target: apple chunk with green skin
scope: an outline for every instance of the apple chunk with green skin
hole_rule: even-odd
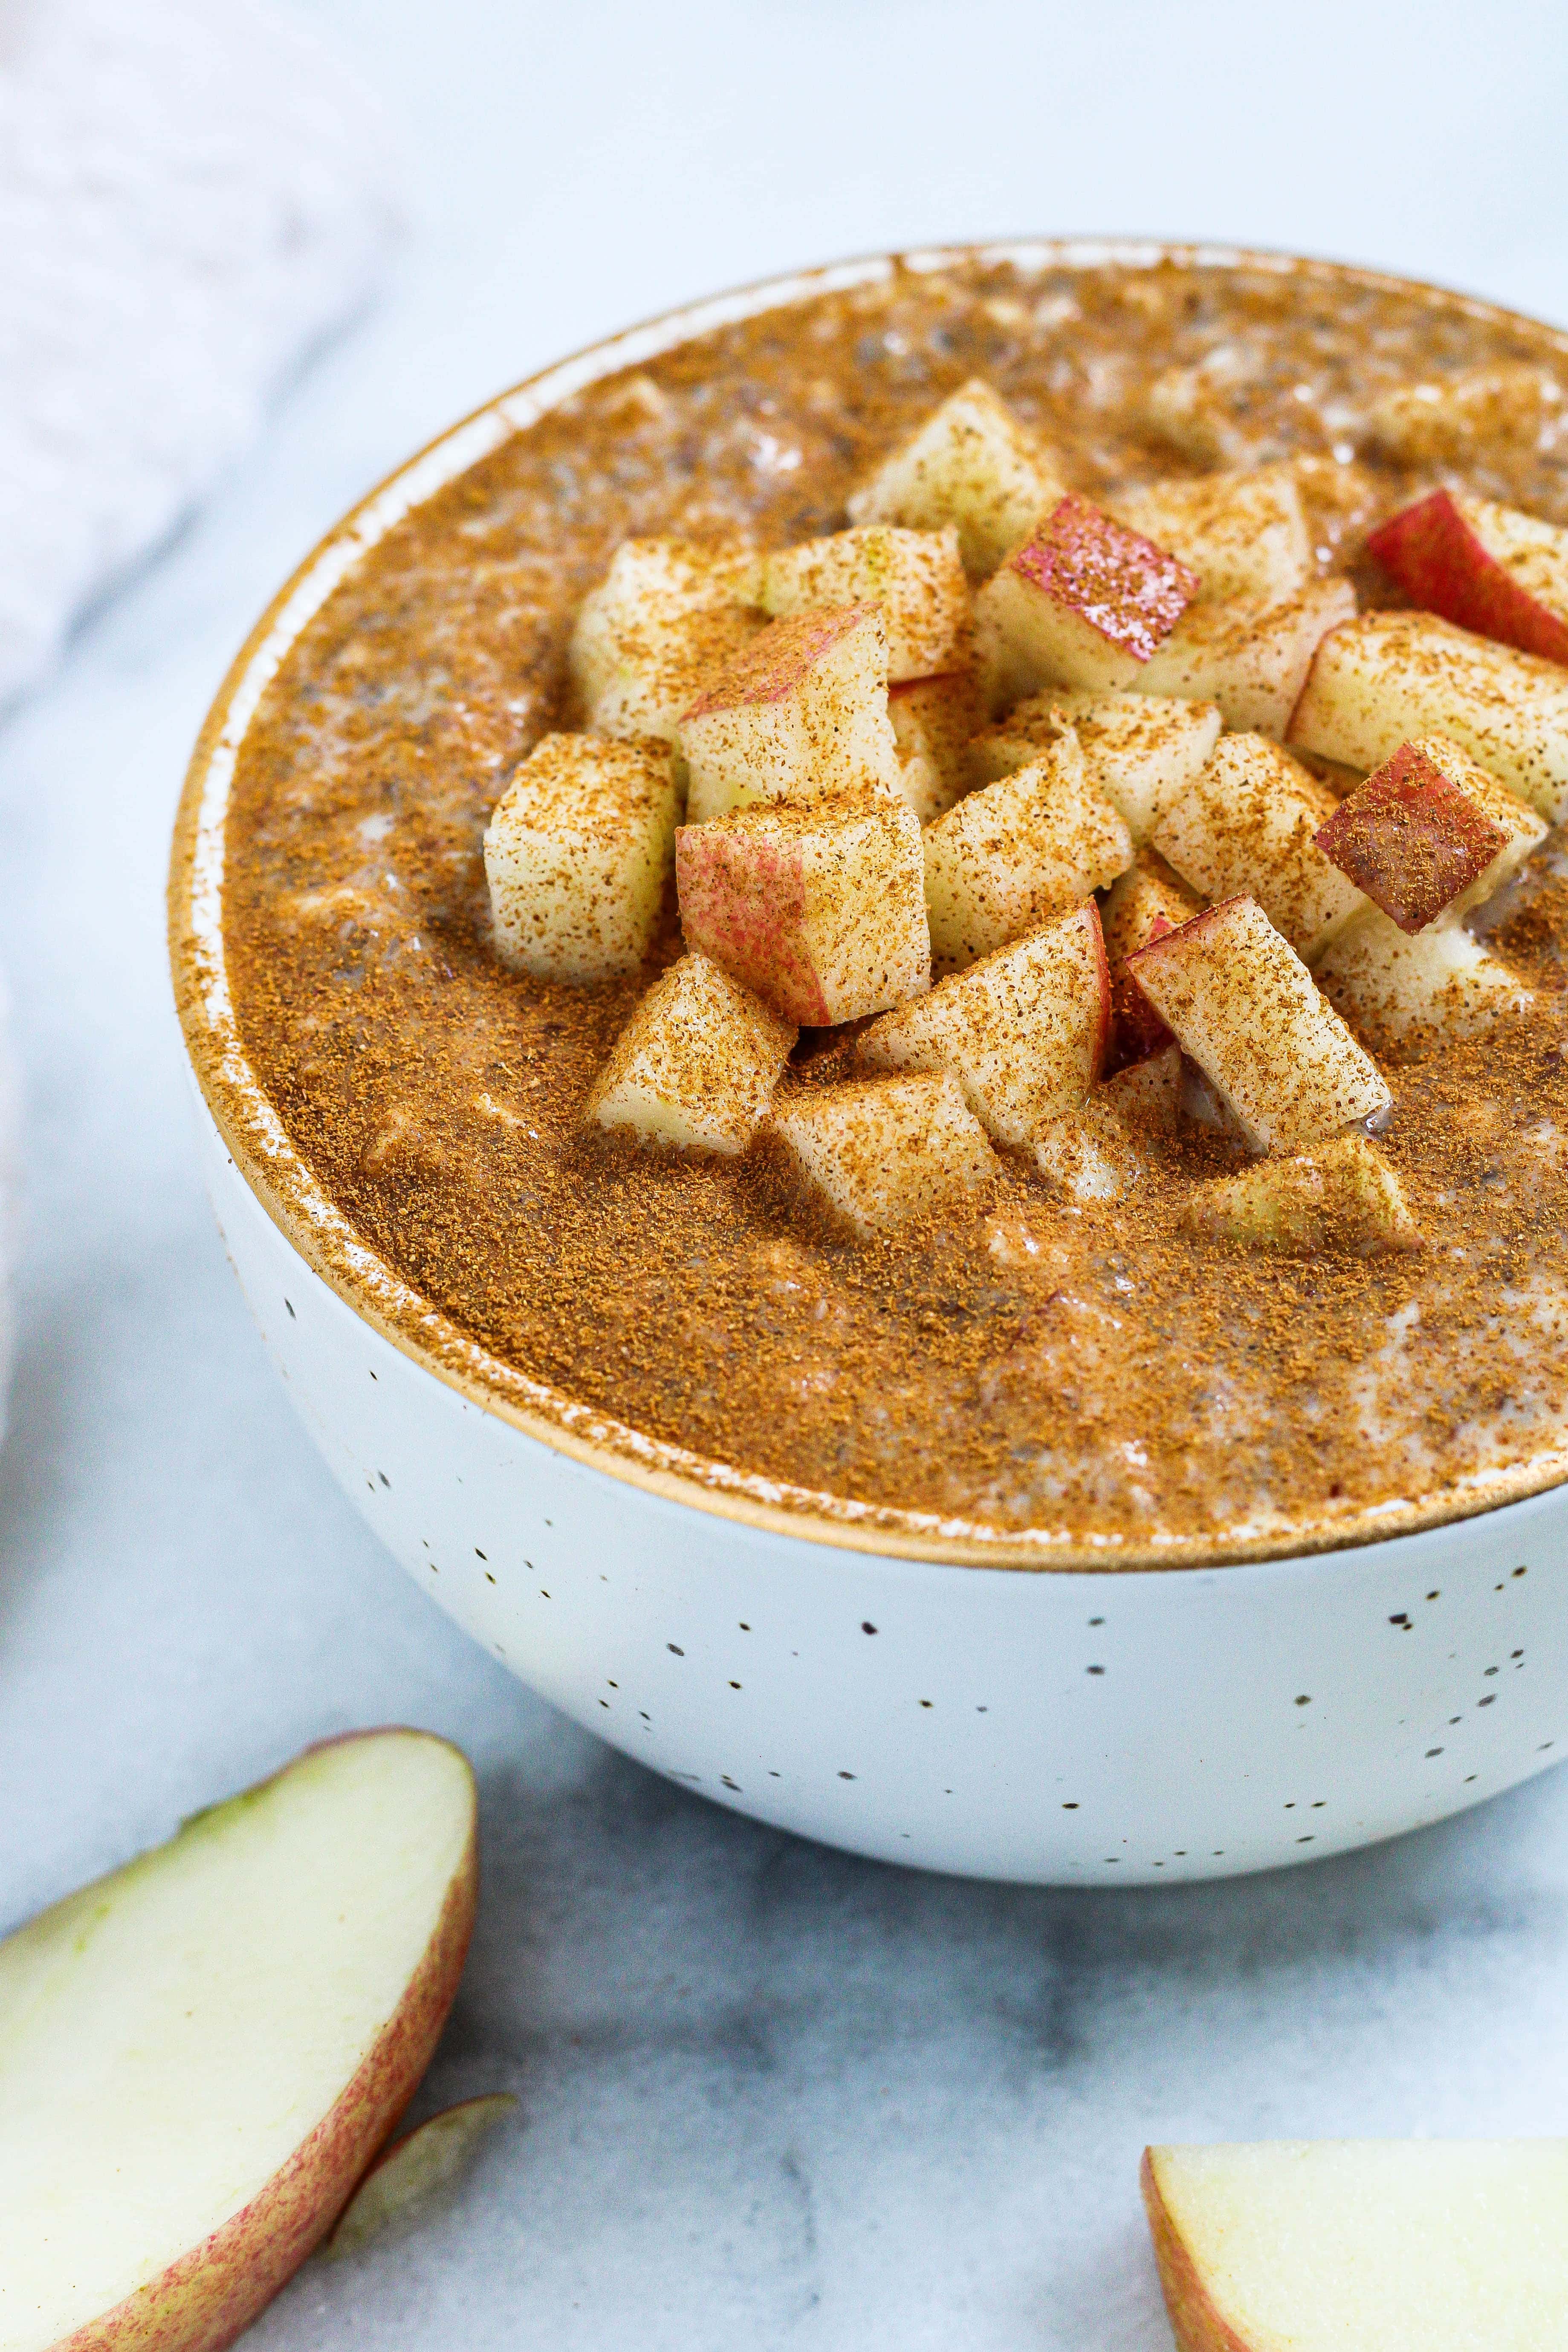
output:
[[[1110,986],[1098,910],[1093,900],[941,982],[921,1000],[874,1023],[858,1040],[857,1059],[868,1070],[952,1071],[971,1108],[997,1142],[1021,1147],[1037,1124],[1079,1105],[1101,1073],[1109,1028]]]
[[[58,1905],[0,1945],[0,2339],[10,2352],[215,2352],[232,2342],[324,2237],[395,2125],[426,2067],[458,1984],[478,1895],[473,1774],[458,1750],[423,1732],[394,1730],[350,1736],[310,1750],[268,1782],[193,1817],[171,1841]]]
[[[1448,740],[1431,736],[1405,742],[1340,803],[1316,837],[1319,848],[1405,933],[1415,934],[1441,918],[1455,920],[1505,885],[1545,836],[1547,824]]]
[[[1568,531],[1502,504],[1442,488],[1393,516],[1368,538],[1367,549],[1417,604],[1476,633],[1562,664],[1568,663]]]
[[[647,991],[617,1039],[589,1095],[585,1120],[647,1145],[736,1156],[744,1151],[756,1130],[797,1036],[797,1030],[707,956],[695,952],[682,957]]]
[[[1141,2186],[1177,2352],[1552,2352],[1563,2344],[1568,2303],[1568,2140],[1292,2143],[1147,2148]]]
[[[1258,1152],[1302,1150],[1390,1108],[1393,1097],[1381,1072],[1317,988],[1310,973],[1254,901],[1243,896],[1213,908],[1131,955],[1127,968],[1182,1047],[1207,1078],[1251,1149]]]
[[[870,602],[879,605],[888,629],[889,683],[933,676],[956,664],[965,649],[970,620],[970,595],[955,529],[922,532],[882,525],[870,525],[800,543],[760,560],[760,603],[769,614],[780,617]]]
[[[1000,1172],[999,1162],[951,1071],[931,1075],[900,1076],[796,1091],[775,1103],[771,1124],[801,1179],[835,1218],[863,1240],[918,1220],[972,1214]]]
[[[508,966],[546,978],[587,984],[637,967],[653,943],[673,855],[678,793],[671,754],[657,741],[616,742],[582,735],[554,734],[545,738],[519,767],[483,837],[496,950]]]
[[[919,822],[900,797],[859,803],[826,800],[742,810],[712,823],[682,827],[677,835],[677,882],[683,931],[689,946],[702,950],[788,1020],[803,1025],[830,1026],[902,1005],[930,986],[930,936],[925,908],[923,853]]]
[[[1133,850],[1127,826],[1112,804],[1089,783],[1077,737],[1069,728],[1054,748],[1015,774],[971,793],[924,832],[925,887],[933,959],[947,968],[961,966],[1011,941],[1111,882],[1132,863]]]
[[[1065,495],[1026,543],[1008,558],[976,600],[977,620],[999,650],[1003,691],[1032,692],[1050,683],[1108,693],[1131,687],[1198,593],[1198,578],[1173,557],[1077,494]]]
[[[950,395],[847,502],[850,520],[857,524],[885,523],[928,530],[956,527],[965,568],[972,577],[985,577],[1060,497],[1064,486],[1056,457],[1027,432],[987,383],[975,377]]]
[[[875,782],[897,790],[899,760],[887,709],[888,637],[879,606],[865,603],[774,621],[708,684],[682,718],[679,740],[689,766],[688,816],[694,823],[710,821],[744,803],[838,794]]]

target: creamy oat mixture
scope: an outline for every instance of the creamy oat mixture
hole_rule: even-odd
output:
[[[1390,1073],[1397,1103],[1380,1148],[1397,1171],[1424,1245],[1388,1256],[1264,1255],[1193,1235],[1179,1220],[1194,1179],[1240,1165],[1236,1146],[1197,1125],[1127,1200],[1079,1205],[1052,1198],[1021,1161],[981,1215],[864,1242],[815,1223],[766,1142],[733,1160],[631,1150],[582,1126],[593,1078],[649,978],[680,951],[673,905],[647,971],[585,990],[515,975],[492,953],[480,840],[515,765],[549,729],[576,723],[563,656],[575,608],[628,535],[784,543],[842,527],[847,491],[945,393],[980,373],[1060,453],[1072,483],[1092,499],[1209,467],[1300,456],[1321,569],[1353,577],[1363,605],[1395,601],[1361,544],[1376,520],[1445,478],[1568,523],[1551,385],[1479,400],[1462,447],[1405,436],[1407,463],[1380,456],[1368,419],[1401,388],[1498,364],[1561,365],[1545,334],[1410,293],[1289,272],[963,266],[837,295],[728,329],[586,394],[501,448],[393,531],[335,594],[285,662],[242,749],[229,819],[226,940],[246,1049],[302,1156],[373,1246],[483,1345],[579,1402],[722,1467],[858,1503],[1109,1545],[1352,1530],[1402,1502],[1451,1503],[1479,1478],[1551,1455],[1568,1424],[1568,1076],[1563,958],[1568,885],[1555,835],[1485,918],[1494,944],[1539,992],[1532,1013]],[[821,1041],[806,1031],[795,1055],[804,1084]]]

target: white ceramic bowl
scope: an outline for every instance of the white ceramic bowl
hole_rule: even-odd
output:
[[[300,1161],[246,1060],[229,994],[221,929],[225,820],[236,752],[277,664],[332,589],[394,522],[501,442],[591,381],[731,320],[882,274],[875,259],[751,289],[632,331],[503,396],[413,461],[334,531],[280,594],[236,663],[196,750],[183,806],[170,890],[174,962],[208,1183],[239,1279],[296,1405],[336,1475],[403,1565],[471,1634],[574,1718],[654,1769],[735,1809],[863,1853],[952,1871],[1034,1882],[1112,1884],[1219,1875],[1318,1857],[1436,1820],[1520,1781],[1568,1752],[1568,1486],[1415,1531],[1294,1558],[1112,1570],[890,1534],[870,1519],[785,1511],[752,1481],[714,1489],[669,1452],[608,1432],[468,1341],[358,1237]],[[996,256],[1041,264],[1160,258],[1160,248],[1077,245],[995,247]],[[1183,248],[1180,257],[1219,268],[1270,257]]]

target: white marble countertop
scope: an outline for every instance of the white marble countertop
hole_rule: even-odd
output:
[[[337,1727],[404,1718],[461,1739],[483,1779],[486,1886],[474,1958],[424,2102],[506,2086],[521,2101],[455,2206],[350,2263],[310,2265],[258,2327],[270,2347],[1157,2347],[1168,2343],[1136,2202],[1135,2160],[1147,2137],[1568,2129],[1568,1780],[1560,1771],[1455,1823],[1368,1854],[1250,1883],[1126,1895],[1026,1892],[901,1874],[762,1831],[657,1781],[565,1725],[457,1633],[377,1550],[297,1427],[243,1309],[197,1183],[163,960],[160,895],[167,826],[187,748],[229,655],[278,579],[356,493],[405,452],[498,386],[596,333],[725,282],[885,243],[1028,229],[1173,230],[1310,247],[1444,278],[1568,319],[1566,45],[1555,5],[1324,5],[1300,11],[1132,0],[1090,11],[983,0],[696,0],[666,11],[596,0],[552,12],[480,0],[320,0],[319,10],[407,122],[416,231],[390,299],[300,380],[261,446],[173,547],[78,632],[62,671],[0,731],[0,908],[28,1081],[30,1193],[14,1427],[0,1465],[0,1927],[169,1830],[180,1814]]]

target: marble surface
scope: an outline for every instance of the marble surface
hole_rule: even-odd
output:
[[[1247,7],[1128,0],[1092,12],[973,0],[693,0],[677,12],[593,0],[553,13],[476,0],[321,0],[317,11],[405,122],[416,231],[391,299],[295,385],[262,444],[164,555],[78,631],[58,676],[0,731],[0,919],[26,1073],[30,1180],[14,1423],[0,1465],[0,1927],[169,1830],[179,1815],[336,1727],[402,1717],[459,1738],[483,1779],[486,1889],[473,1961],[424,2101],[510,2087],[521,2102],[457,2200],[400,2241],[303,2272],[257,2328],[266,2347],[760,2346],[1152,2352],[1168,2343],[1136,2203],[1137,2151],[1147,2137],[1563,2131],[1568,2113],[1568,1780],[1559,1772],[1463,1820],[1374,1853],[1265,1880],[1141,1895],[1026,1893],[897,1874],[755,1829],[647,1777],[563,1724],[460,1637],[377,1551],[297,1428],[245,1316],[196,1182],[160,936],[164,836],[187,747],[230,653],[277,580],[353,495],[408,448],[502,383],[601,331],[729,280],[884,242],[1005,230],[1173,228],[1308,247],[1446,278],[1568,319],[1563,26],[1553,6]]]

